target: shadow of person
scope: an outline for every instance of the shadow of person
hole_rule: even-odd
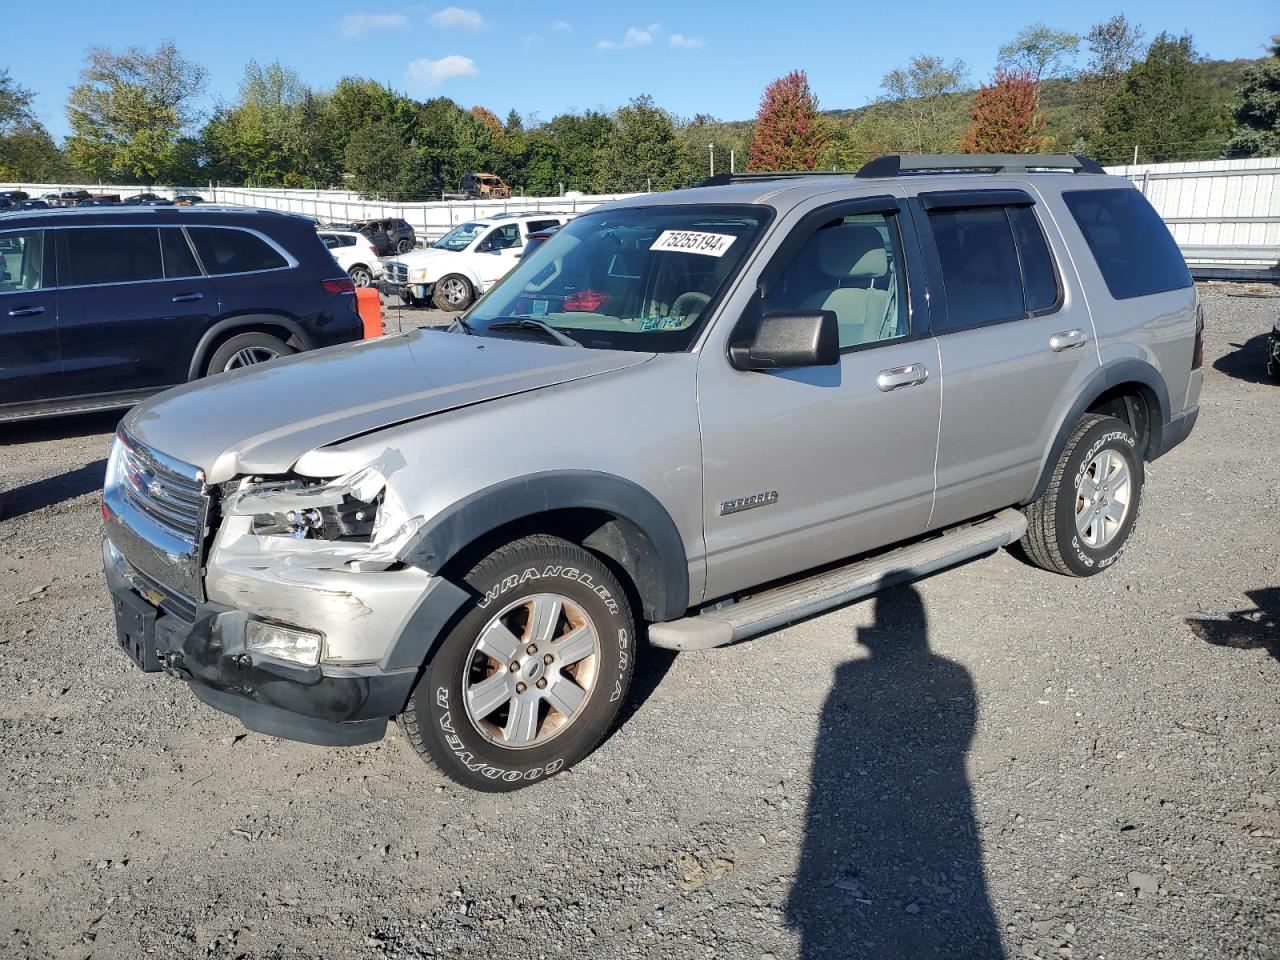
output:
[[[1265,649],[1273,658],[1280,662],[1280,586],[1247,591],[1247,595],[1256,605],[1251,609],[1231,611],[1220,617],[1189,618],[1185,620],[1197,637],[1212,645],[1240,649]]]
[[[1272,383],[1266,367],[1269,338],[1268,334],[1260,334],[1249,339],[1243,343],[1230,343],[1233,350],[1220,356],[1211,363],[1214,369],[1231,377],[1251,383]]]
[[[858,640],[870,654],[839,666],[823,712],[812,768],[812,786],[799,871],[787,904],[789,923],[802,934],[802,957],[883,960],[985,960],[1005,957],[989,897],[964,763],[976,721],[976,693],[968,672],[960,665],[930,652],[923,601],[914,586],[903,586],[876,596],[874,626],[858,630]]]

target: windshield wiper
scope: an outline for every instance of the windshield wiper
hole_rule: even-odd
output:
[[[455,321],[467,335],[474,336],[480,336],[479,332],[466,320],[460,316],[455,318]]]
[[[491,330],[518,330],[523,329],[540,331],[560,345],[564,346],[581,347],[581,343],[563,333],[546,322],[531,318],[523,317],[503,317],[488,323],[486,329]]]

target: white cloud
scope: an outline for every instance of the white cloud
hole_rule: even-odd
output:
[[[431,24],[442,29],[456,29],[472,31],[478,31],[486,28],[487,24],[482,14],[475,10],[465,9],[454,6],[450,6],[434,13],[429,18]]]
[[[405,83],[412,88],[421,90],[435,88],[452,79],[477,75],[478,71],[474,61],[467,57],[458,55],[450,55],[436,60],[423,58],[411,61],[406,69],[405,76]]]
[[[567,22],[563,20],[556,20],[549,23],[549,28],[552,32],[567,33],[573,33],[573,27]]]
[[[597,49],[601,50],[622,49],[628,49],[652,44],[655,36],[660,30],[660,25],[655,23],[644,28],[634,27],[628,27],[621,41],[603,39],[597,42]]]
[[[341,22],[340,29],[342,36],[350,38],[363,36],[371,32],[386,29],[397,29],[406,28],[410,25],[408,19],[404,14],[392,13],[385,14],[367,13],[358,13],[345,16]]]
[[[699,38],[689,37],[679,33],[670,35],[669,42],[670,47],[684,49],[694,49],[702,47],[705,42]]]

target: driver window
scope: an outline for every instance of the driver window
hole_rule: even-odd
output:
[[[490,249],[495,250],[500,250],[513,248],[521,246],[518,224],[509,224],[498,228],[491,233],[487,239]]]
[[[17,231],[0,234],[0,293],[16,291],[33,291],[46,288],[43,282],[43,232],[38,230],[28,231]]]
[[[908,334],[907,292],[903,274],[903,260],[895,222],[890,215],[876,213],[839,217],[819,227],[804,243],[779,277],[769,288],[763,303],[764,313],[829,310],[836,314],[839,330],[839,341],[841,349],[900,337]]]

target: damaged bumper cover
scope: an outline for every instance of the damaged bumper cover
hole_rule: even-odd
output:
[[[326,745],[351,745],[375,741],[384,734],[387,718],[403,709],[416,679],[416,668],[385,669],[379,664],[339,667],[324,664],[310,667],[254,656],[245,649],[245,628],[251,613],[213,600],[197,604],[194,622],[157,610],[135,588],[127,562],[108,540],[103,541],[104,565],[108,587],[118,607],[124,604],[148,621],[154,657],[150,669],[160,669],[188,683],[196,696],[218,709],[239,717],[247,728],[271,735]],[[139,658],[143,670],[149,666]]]

